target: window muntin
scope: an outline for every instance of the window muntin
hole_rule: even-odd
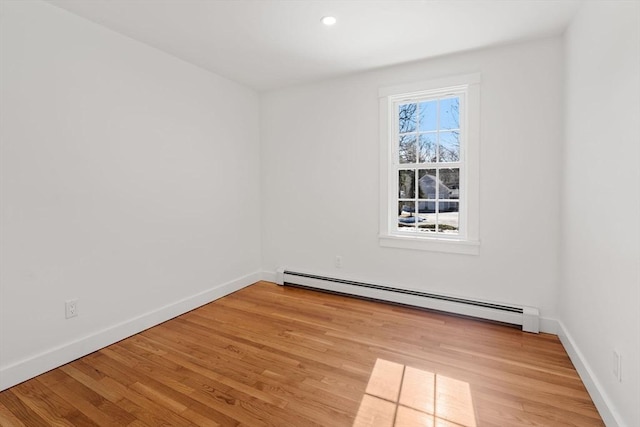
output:
[[[460,195],[464,193],[464,188],[461,184],[465,166],[462,158],[464,137],[464,107],[465,91],[461,88],[441,93],[402,97],[393,102],[392,140],[394,144],[393,179],[390,183],[395,190],[396,196],[394,204],[397,208],[395,219],[390,231],[398,234],[429,235],[441,237],[464,237],[463,208],[464,204],[460,202]]]

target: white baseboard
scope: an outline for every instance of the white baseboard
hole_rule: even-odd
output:
[[[555,319],[550,318],[540,317],[540,332],[556,335],[557,335],[558,327],[558,321]]]
[[[256,272],[213,287],[207,290],[191,296],[131,319],[54,348],[0,369],[0,391],[8,388],[55,368],[70,362],[156,325],[241,289],[260,280],[262,276],[262,272]]]
[[[558,336],[569,356],[587,390],[606,426],[609,427],[625,427],[624,423],[612,404],[610,400],[594,374],[587,361],[562,322],[558,320]]]
[[[276,272],[270,271],[264,271],[264,269],[261,273],[262,280],[270,282],[276,283],[276,276],[277,278]]]

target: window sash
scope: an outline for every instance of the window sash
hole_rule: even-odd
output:
[[[390,192],[393,192],[393,197],[389,197],[388,229],[391,234],[411,236],[435,237],[449,239],[466,239],[466,219],[467,215],[465,199],[466,191],[465,179],[466,127],[466,85],[452,88],[446,88],[430,93],[395,96],[390,104],[391,116],[392,154],[391,152],[393,166],[389,171]],[[440,128],[440,101],[451,98],[459,98],[459,106],[458,129],[459,133],[459,160],[455,162],[440,162],[440,141],[436,139],[436,162],[418,162],[419,141],[416,141],[414,149],[416,150],[414,163],[400,163],[400,137],[404,135],[418,135],[424,133],[432,133],[437,135],[441,132],[453,130],[449,129],[444,130]],[[426,199],[418,197],[418,171],[426,169],[459,169],[459,178],[458,199]],[[438,101],[435,130],[429,131],[420,131],[417,120],[415,130],[410,132],[400,132],[399,119],[400,106],[414,103],[418,105],[432,101]],[[397,210],[401,200],[410,200],[414,202],[427,201],[435,201],[435,231],[421,231],[418,222],[401,227]],[[439,210],[440,204],[447,201],[458,202],[458,227],[457,234],[439,230]],[[399,177],[400,170],[413,170],[417,174],[414,180],[415,192],[414,197],[399,198]],[[414,213],[417,218],[419,214],[414,207]]]

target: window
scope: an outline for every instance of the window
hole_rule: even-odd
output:
[[[380,243],[384,246],[473,254],[478,254],[478,138],[479,76],[471,75],[399,87],[380,89],[381,122],[381,198]]]

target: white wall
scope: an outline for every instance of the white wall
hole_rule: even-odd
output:
[[[616,420],[608,419],[608,425],[640,426],[640,2],[586,2],[566,33],[566,148],[564,171],[561,296],[560,314],[566,335],[565,340],[579,352],[584,363],[582,375],[588,374],[593,382],[585,381],[593,393],[597,386],[603,395],[601,400],[594,392],[596,404],[607,403]],[[615,348],[622,356],[622,382],[617,382],[612,373],[612,353]]]
[[[113,340],[258,279],[260,267],[259,136],[259,105],[257,93],[50,5],[42,2],[2,2],[1,65],[1,150],[2,184],[0,319],[0,389]],[[79,318],[64,319],[64,300],[79,297]]]
[[[261,136],[262,140],[263,268],[271,273],[279,266],[406,287],[539,307],[543,316],[555,317],[558,281],[560,171],[563,130],[563,47],[561,38],[545,40],[473,52],[373,71],[313,84],[274,91],[262,96]],[[480,71],[482,78],[481,89],[480,256],[474,256],[379,247],[378,242],[379,178],[378,89],[382,87]],[[333,266],[336,254],[344,258],[344,266],[340,271]]]

